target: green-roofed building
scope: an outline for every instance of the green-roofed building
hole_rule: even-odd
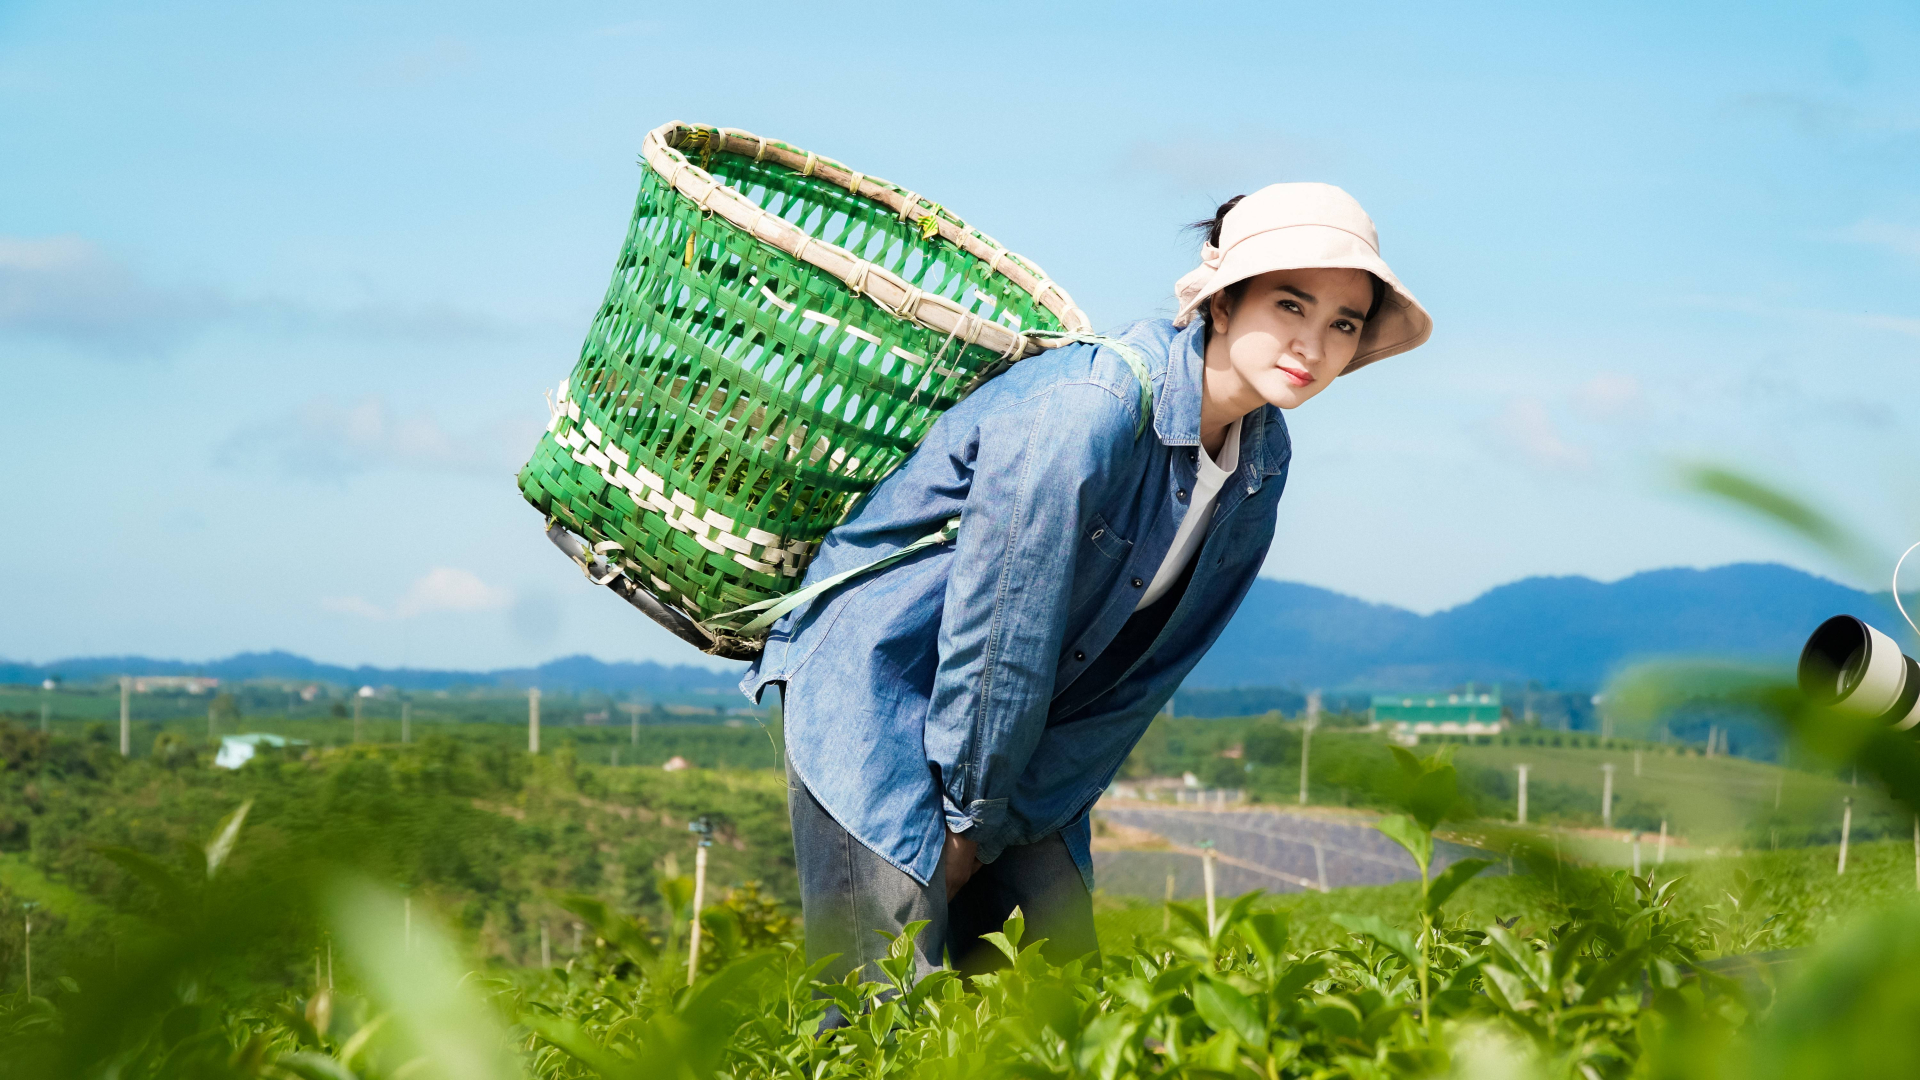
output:
[[[1371,720],[1383,724],[1435,725],[1415,728],[1423,733],[1479,733],[1498,730],[1502,719],[1501,697],[1497,687],[1490,691],[1480,691],[1469,685],[1463,692],[1378,694],[1371,699]],[[1450,729],[1439,725],[1456,725]],[[1483,725],[1497,725],[1489,729]]]

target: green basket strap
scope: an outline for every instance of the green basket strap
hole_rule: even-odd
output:
[[[915,553],[935,545],[954,541],[960,526],[960,518],[956,517],[943,524],[942,528],[874,561],[830,576],[787,595],[749,605],[717,615],[701,623],[702,628],[713,634],[730,634],[745,638],[761,633],[787,613],[845,582],[892,565]],[[1140,390],[1140,418],[1136,428],[1136,438],[1145,431],[1153,406],[1150,373],[1144,358],[1132,345],[1111,337],[1083,332],[1034,331],[1027,334],[1052,348],[1078,343],[1111,347],[1123,358],[1137,379]],[[754,620],[736,629],[730,629],[723,625],[738,617],[756,613]]]
[[[789,594],[747,606],[715,616],[699,625],[710,633],[725,633],[747,637],[763,632],[786,613],[849,580],[894,564],[915,553],[937,544],[951,542],[957,535],[961,519],[957,517],[945,523],[941,529],[917,540],[879,559],[834,575]],[[746,625],[737,629],[728,629],[721,624],[736,617],[757,612],[761,613]]]
[[[1079,343],[1109,347],[1119,354],[1135,375],[1140,391],[1140,414],[1136,429],[1136,438],[1146,430],[1153,410],[1153,398],[1150,373],[1144,357],[1130,344],[1112,337],[1085,332],[1057,331],[1030,331],[1027,336],[1050,348]]]

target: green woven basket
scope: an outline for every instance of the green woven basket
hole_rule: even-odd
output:
[[[645,136],[637,206],[611,282],[572,374],[553,397],[551,424],[518,479],[523,494],[546,518],[551,536],[588,574],[708,653],[749,659],[760,647],[738,610],[794,591],[819,543],[857,500],[911,453],[937,418],[986,378],[1045,347],[1044,332],[1084,333],[1088,322],[1069,297],[1038,268],[916,193],[794,147],[744,132],[675,122]]]

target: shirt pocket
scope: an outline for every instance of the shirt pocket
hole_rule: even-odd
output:
[[[1113,530],[1102,516],[1095,514],[1083,526],[1074,571],[1074,579],[1069,615],[1078,614],[1090,604],[1110,596],[1131,552],[1132,544]]]

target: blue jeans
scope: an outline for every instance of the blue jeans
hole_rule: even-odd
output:
[[[916,942],[918,976],[949,964],[968,975],[994,969],[1005,961],[995,948],[978,938],[998,929],[1017,906],[1026,920],[1025,941],[1048,939],[1042,953],[1057,965],[1098,951],[1090,895],[1066,845],[1057,833],[1031,844],[1008,846],[995,861],[980,868],[950,903],[946,897],[944,862],[925,887],[856,840],[825,811],[788,764],[788,793],[809,963],[829,954],[840,954],[821,976],[836,981],[856,967],[866,967],[865,980],[886,981],[876,962],[886,957],[890,942],[884,934],[898,935],[910,921],[929,920]]]

